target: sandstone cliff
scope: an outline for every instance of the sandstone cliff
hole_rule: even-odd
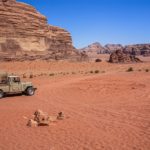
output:
[[[0,52],[3,53],[14,53],[23,54],[26,52],[44,52],[48,50],[49,54],[54,53],[62,53],[70,55],[76,54],[76,50],[75,49],[72,45],[72,39],[70,33],[65,30],[61,28],[50,25],[48,25],[46,17],[37,12],[36,9],[29,5],[24,3],[16,2],[16,0],[0,0]]]
[[[124,47],[124,51],[133,55],[137,55],[150,56],[150,44],[137,44],[133,45],[128,45]]]

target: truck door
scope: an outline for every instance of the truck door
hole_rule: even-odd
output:
[[[21,92],[21,85],[20,78],[18,77],[13,77],[12,79],[11,77],[11,82],[10,86],[11,92]]]

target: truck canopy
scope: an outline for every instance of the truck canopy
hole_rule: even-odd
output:
[[[0,83],[4,83],[5,80],[6,82],[8,75],[6,72],[0,72]]]

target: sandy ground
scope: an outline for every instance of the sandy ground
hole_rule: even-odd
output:
[[[146,73],[145,69],[150,69],[150,64],[149,62],[138,64],[109,64],[105,62],[99,63],[74,63],[60,62],[56,63],[38,62],[33,62],[19,63],[16,62],[12,63],[0,63],[0,70],[3,70],[17,73],[22,75],[24,73],[28,74],[32,72],[37,77],[31,78],[24,78],[24,80],[32,81],[38,89],[33,97],[21,96],[11,96],[0,100],[0,150],[104,150],[150,150],[150,71]],[[37,109],[40,109],[52,115],[57,115],[58,112],[62,111],[67,117],[67,118],[56,123],[52,123],[49,127],[42,127],[30,128],[26,126],[28,120]],[[132,72],[125,72],[129,67],[133,67],[134,71]],[[90,71],[94,71],[99,69],[99,73],[90,73]],[[54,75],[48,75],[54,72]]]

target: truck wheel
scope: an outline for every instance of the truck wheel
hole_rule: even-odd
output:
[[[26,90],[26,94],[29,96],[30,96],[34,95],[35,91],[32,87],[30,87]]]
[[[1,89],[0,92],[0,99],[4,97],[4,93]]]

